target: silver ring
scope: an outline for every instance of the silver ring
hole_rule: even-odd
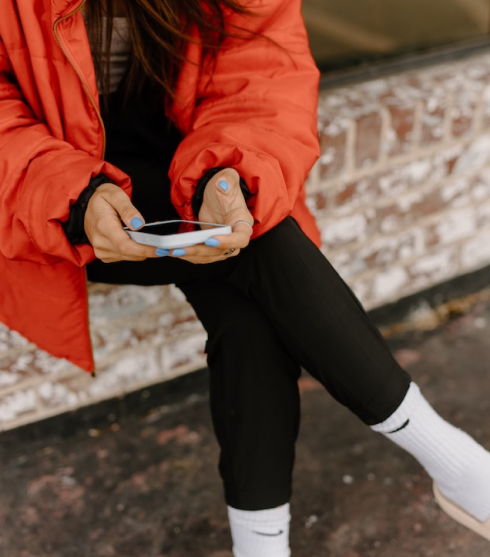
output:
[[[222,255],[225,257],[227,257],[233,254],[236,250],[236,248],[230,248],[230,250],[229,250]]]
[[[235,222],[232,227],[236,226],[238,224],[244,224],[251,228],[251,233],[253,233],[253,225],[248,222],[249,221],[243,220],[239,220]]]

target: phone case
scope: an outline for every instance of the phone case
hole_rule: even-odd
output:
[[[192,224],[212,226],[212,228],[203,229],[198,231],[184,232],[169,235],[161,236],[138,231],[133,231],[125,227],[124,229],[133,240],[141,244],[147,245],[159,248],[170,249],[182,248],[204,243],[205,240],[216,235],[231,234],[232,230],[230,225],[218,225],[215,223],[210,223],[196,222],[192,221]],[[191,221],[180,221],[183,223],[188,223]]]

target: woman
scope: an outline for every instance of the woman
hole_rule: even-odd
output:
[[[184,292],[207,331],[212,416],[221,451],[220,465],[236,557],[289,556],[288,532],[292,466],[299,419],[298,377],[303,366],[374,431],[379,431],[416,457],[434,480],[436,498],[450,515],[490,540],[490,454],[468,436],[445,422],[432,410],[408,375],[398,366],[358,302],[319,251],[319,234],[305,204],[304,181],[318,154],[316,115],[318,74],[308,49],[298,0],[123,0],[104,3],[96,0],[4,0],[0,25],[0,231],[1,319],[50,352],[91,371],[93,366],[88,329],[85,268],[91,280],[114,283],[153,284],[176,283]],[[204,244],[169,252],[132,242],[120,222],[135,230],[148,221],[179,218],[231,225],[232,234],[213,237]]]

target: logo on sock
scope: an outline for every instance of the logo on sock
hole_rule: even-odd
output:
[[[282,530],[280,530],[276,533],[269,533],[253,531],[255,533],[259,535],[271,537],[275,537],[281,535],[284,531]]]
[[[392,434],[397,432],[400,431],[405,428],[409,425],[410,419],[407,419],[400,427],[392,431],[388,432],[388,434]]]

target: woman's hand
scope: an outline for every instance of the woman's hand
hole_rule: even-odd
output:
[[[247,207],[239,185],[239,174],[233,169],[227,168],[215,175],[206,185],[199,220],[205,222],[230,225],[233,230],[231,235],[217,235],[201,244],[181,249],[173,249],[169,255],[194,263],[210,263],[223,260],[229,257],[238,255],[240,250],[248,245],[252,231],[253,218]],[[84,223],[85,231],[95,252],[96,257],[107,263],[125,260],[139,261],[168,254],[168,250],[161,250],[134,242],[122,228],[121,220],[134,231],[144,225],[143,217],[132,204],[128,196],[116,185],[107,183],[98,187],[88,203]]]
[[[249,243],[254,220],[246,205],[239,183],[240,177],[234,169],[226,168],[221,171],[211,178],[207,184],[204,192],[203,201],[198,217],[199,221],[228,225],[232,227],[232,233],[228,235],[217,235],[201,244],[178,250],[172,250],[170,255],[194,263],[210,263],[223,260],[238,255],[241,249],[246,247]]]
[[[94,249],[96,257],[107,263],[126,260],[140,261],[152,257],[159,257],[155,247],[141,245],[133,241],[123,229],[121,225],[121,220],[133,230],[141,227],[144,223],[143,217],[132,204],[126,193],[116,185],[108,183],[98,187],[90,199],[85,215],[84,225],[87,236]]]

